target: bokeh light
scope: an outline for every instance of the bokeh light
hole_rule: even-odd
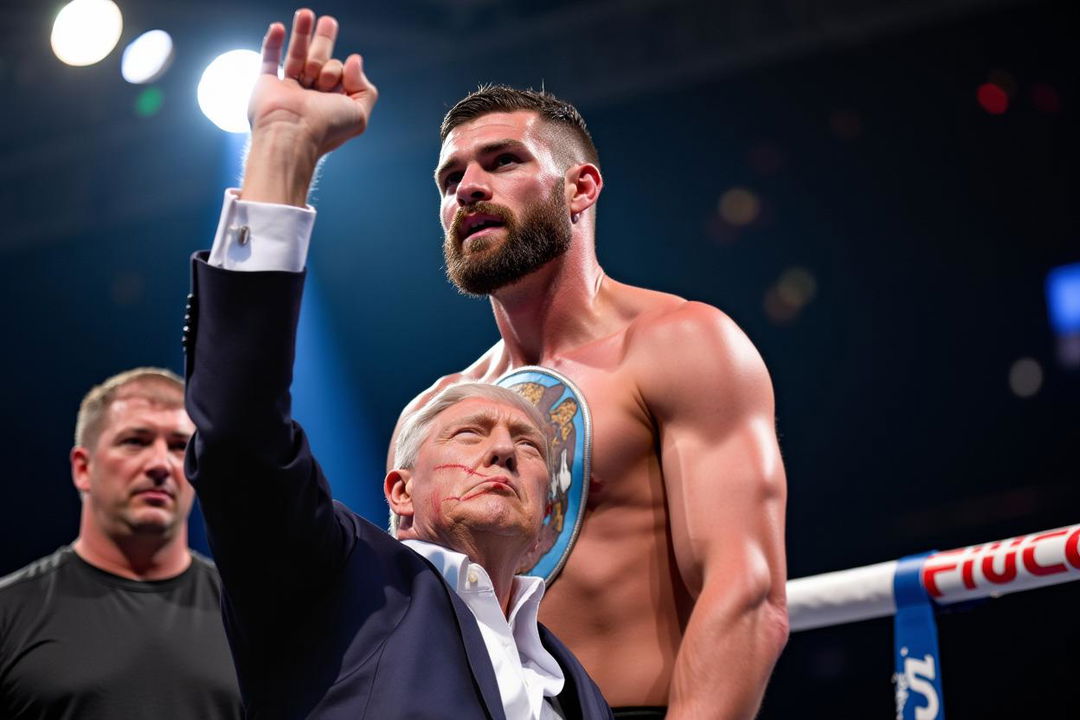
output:
[[[777,291],[782,299],[787,303],[801,308],[811,301],[816,294],[817,286],[816,278],[805,268],[793,267],[784,271],[777,283]]]
[[[151,30],[142,34],[128,45],[123,52],[121,64],[121,74],[126,81],[133,84],[149,84],[160,78],[168,68],[172,60],[174,52],[174,44],[170,35],[162,30]]]
[[[756,194],[746,188],[736,187],[728,190],[721,196],[719,203],[719,213],[724,220],[731,225],[739,227],[751,224],[758,218],[761,208],[761,203]]]
[[[789,324],[796,319],[808,303],[812,301],[817,292],[817,280],[808,269],[796,266],[784,270],[777,281],[766,290],[763,306],[765,313],[772,322],[779,325]]]
[[[64,63],[74,66],[86,66],[94,64],[105,58],[116,45],[121,35],[123,23],[121,11],[112,0],[73,0],[59,11],[53,25],[50,41],[54,53]]]
[[[1033,105],[1041,112],[1047,114],[1054,114],[1059,112],[1061,108],[1061,103],[1060,96],[1056,89],[1050,85],[1045,83],[1037,83],[1031,87],[1031,97]]]
[[[156,87],[149,87],[139,94],[136,99],[134,108],[137,116],[144,117],[150,117],[157,114],[160,110],[164,101],[164,96],[162,91]]]
[[[1043,383],[1043,371],[1041,366],[1035,359],[1024,357],[1014,362],[1009,371],[1009,385],[1011,390],[1017,397],[1026,398],[1031,397],[1038,393]]]
[[[248,102],[260,70],[260,54],[251,50],[239,49],[224,53],[213,60],[204,71],[198,84],[197,95],[198,104],[205,115],[222,130],[233,133],[246,133],[249,129],[247,113]]]
[[[989,114],[998,115],[1005,113],[1008,110],[1009,100],[1007,92],[997,84],[988,82],[980,85],[977,91],[977,100],[981,107]]]

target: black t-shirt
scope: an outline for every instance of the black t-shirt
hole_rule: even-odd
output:
[[[142,582],[118,577],[87,564],[68,546],[0,580],[0,719],[150,720],[233,719],[242,717],[237,681],[219,613],[220,581],[214,564],[195,553],[188,569],[173,579]]]

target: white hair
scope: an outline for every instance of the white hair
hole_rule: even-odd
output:
[[[421,446],[428,437],[431,424],[440,413],[458,403],[471,398],[481,398],[514,407],[522,411],[533,425],[537,428],[546,440],[541,450],[548,465],[549,477],[553,471],[553,455],[550,451],[550,435],[547,430],[549,423],[540,410],[517,392],[494,384],[478,382],[462,382],[447,386],[430,400],[407,417],[402,425],[394,447],[394,468],[409,469],[415,465]],[[396,537],[400,517],[390,510],[389,532]]]

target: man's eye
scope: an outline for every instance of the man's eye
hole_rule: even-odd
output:
[[[462,175],[460,172],[453,172],[444,177],[443,182],[443,186],[444,190],[449,190],[456,186],[460,182]]]
[[[454,431],[454,437],[466,437],[466,438],[478,436],[479,432],[473,428],[460,428]]]
[[[496,157],[495,161],[495,165],[500,167],[519,162],[517,157],[513,155],[508,153],[504,153]]]
[[[170,443],[170,450],[176,452],[180,452],[182,453],[186,450],[187,442],[174,441]]]
[[[142,446],[146,444],[145,440],[139,437],[129,437],[121,439],[120,443],[124,445],[137,446]]]

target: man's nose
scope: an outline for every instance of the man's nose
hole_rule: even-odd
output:
[[[488,465],[502,467],[511,473],[516,472],[518,462],[516,446],[508,431],[497,429],[490,435],[490,445],[488,451]]]
[[[475,165],[471,165],[466,168],[457,188],[457,199],[460,205],[469,205],[477,202],[490,200],[492,196],[488,174],[481,168]]]
[[[171,451],[167,443],[163,441],[156,441],[150,446],[145,471],[148,477],[159,483],[164,482],[172,473],[177,466],[178,460]]]

